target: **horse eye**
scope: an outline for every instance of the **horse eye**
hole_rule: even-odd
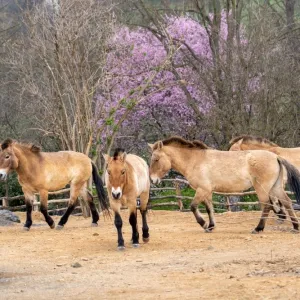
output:
[[[5,158],[6,159],[10,158],[10,156],[8,155],[6,155]]]
[[[107,170],[109,176],[110,174],[111,176],[111,171]]]
[[[155,162],[159,161],[159,158],[157,158],[156,157]]]
[[[125,174],[125,170],[122,170],[121,173],[123,176]]]

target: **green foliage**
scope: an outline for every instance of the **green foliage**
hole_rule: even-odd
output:
[[[19,183],[17,178],[17,174],[15,172],[10,174],[9,173],[8,182],[8,196],[11,197],[21,195],[23,195],[22,189]],[[4,182],[0,182],[0,197],[4,197],[6,194],[6,183]],[[24,201],[20,200],[13,200],[15,201],[10,201],[9,205],[12,206],[16,206],[24,204]]]

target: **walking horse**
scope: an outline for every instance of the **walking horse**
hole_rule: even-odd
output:
[[[262,210],[261,218],[253,233],[257,233],[264,230],[265,224],[271,208],[271,204],[269,198],[275,197],[280,200],[289,213],[293,225],[294,231],[299,231],[299,222],[293,209],[291,200],[285,192],[283,186],[283,171],[286,170],[288,177],[288,181],[296,197],[298,203],[300,203],[300,174],[296,168],[282,158],[271,152],[258,150],[254,151],[221,151],[209,149],[202,141],[188,141],[178,137],[171,137],[171,138],[151,144],[152,153],[150,169],[150,177],[154,183],[159,183],[161,179],[171,168],[181,173],[189,182],[192,188],[196,190],[195,196],[191,204],[191,209],[198,223],[208,232],[212,231],[215,226],[214,214],[212,202],[212,195],[213,191],[224,192],[228,193],[242,191],[254,187],[260,202]],[[198,209],[199,203],[204,203],[207,212],[209,216],[209,223],[207,224],[201,215]]]
[[[143,242],[149,242],[149,230],[146,217],[147,209],[147,205],[149,197],[150,186],[149,171],[148,166],[143,159],[136,155],[128,154],[122,149],[115,149],[114,156],[104,155],[107,166],[105,176],[105,181],[107,186],[108,196],[110,202],[110,206],[114,212],[115,216],[115,221],[114,221],[118,234],[118,249],[121,250],[125,248],[122,232],[122,219],[120,214],[122,206],[127,206],[129,210],[129,221],[132,228],[132,243],[134,247],[139,247],[139,235],[137,223],[137,197],[140,196],[140,210],[142,217]]]
[[[62,229],[66,223],[71,213],[75,207],[78,196],[81,196],[84,200],[88,202],[92,216],[92,226],[96,226],[99,219],[99,215],[95,206],[92,196],[87,189],[87,180],[92,176],[95,184],[101,208],[104,211],[108,211],[108,204],[106,200],[106,196],[101,178],[99,177],[97,169],[89,157],[82,153],[71,151],[47,152],[42,152],[39,147],[32,144],[25,144],[7,139],[1,144],[0,159],[0,179],[4,180],[11,171],[15,170],[18,175],[18,180],[22,188],[24,194],[27,214],[24,230],[29,230],[32,224],[32,210],[34,198],[34,193],[40,193],[40,210],[51,229],[56,226],[53,220],[49,215],[47,210],[48,198],[48,192],[58,190],[70,183],[70,197],[67,210],[58,223],[57,229]]]

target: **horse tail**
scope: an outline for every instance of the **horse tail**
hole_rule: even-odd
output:
[[[290,163],[286,160],[280,157],[277,158],[277,159],[281,167],[283,165],[285,168],[287,172],[287,182],[290,187],[292,191],[295,195],[297,203],[300,204],[300,172]]]
[[[109,206],[106,193],[104,189],[103,181],[101,179],[98,173],[98,172],[97,168],[93,162],[92,163],[92,174],[93,180],[95,184],[98,197],[101,209],[101,210],[109,213]]]

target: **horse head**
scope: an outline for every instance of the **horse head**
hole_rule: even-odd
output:
[[[126,183],[127,176],[126,153],[123,149],[116,149],[114,154],[111,158],[109,155],[105,154],[104,157],[106,161],[107,165],[106,172],[106,176],[108,177],[109,183],[111,187],[111,195],[113,199],[117,200],[121,198],[123,194],[123,190]]]
[[[0,180],[4,180],[6,179],[9,172],[17,168],[18,166],[18,158],[17,158],[13,149],[13,142],[11,139],[7,139],[1,144],[0,159]]]
[[[164,151],[163,148],[163,141],[159,141],[154,144],[148,144],[152,151],[152,154],[150,166],[150,177],[153,183],[156,184],[160,183],[161,179],[166,175],[171,168],[171,161],[170,159]]]

